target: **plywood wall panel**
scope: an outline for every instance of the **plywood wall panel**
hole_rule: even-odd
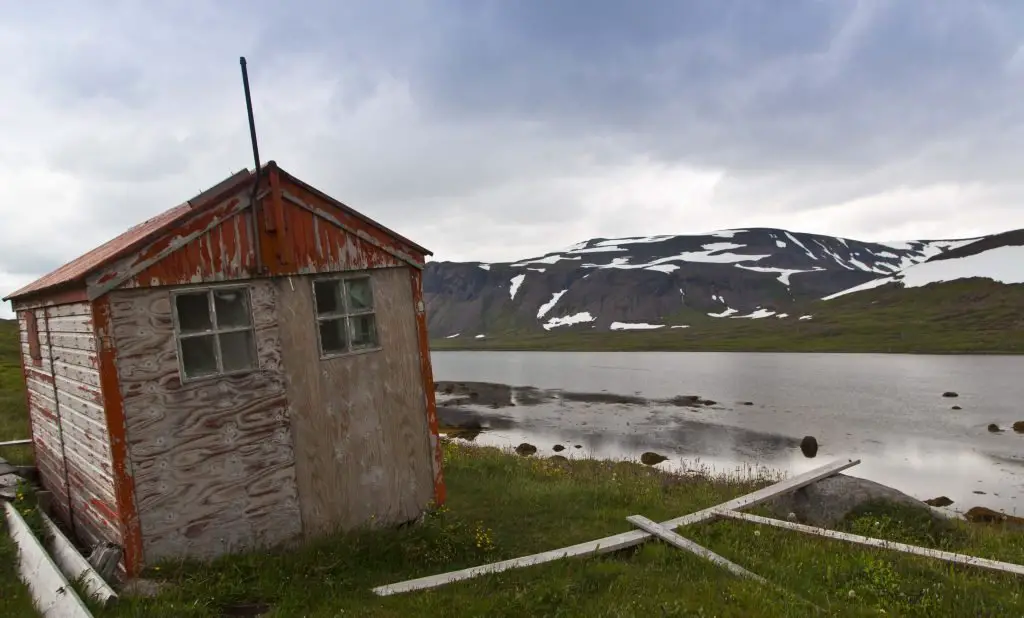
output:
[[[130,459],[134,471],[135,495],[139,513],[145,563],[172,557],[210,558],[231,551],[271,545],[301,533],[290,426],[280,356],[280,339],[275,315],[276,293],[272,283],[254,280],[250,286],[260,369],[249,374],[182,383],[180,376],[171,310],[171,291],[166,288],[116,291],[111,295],[111,311]]]
[[[313,319],[312,278],[298,277],[278,280],[281,331],[296,449],[296,462],[304,528],[310,536],[338,529],[350,529],[373,522],[384,524],[407,521],[421,515],[433,497],[433,472],[408,268],[371,269],[381,350],[321,361]]]

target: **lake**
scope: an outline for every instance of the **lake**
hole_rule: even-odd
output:
[[[922,500],[944,495],[952,499],[955,511],[984,506],[1020,516],[1024,506],[1024,434],[1012,431],[1013,423],[1024,420],[1024,356],[962,356],[851,354],[696,353],[432,352],[434,380],[488,382],[571,392],[634,395],[655,400],[648,405],[558,399],[537,404],[506,407],[461,406],[488,428],[473,440],[477,444],[513,447],[525,441],[538,447],[538,456],[562,455],[634,460],[647,450],[670,458],[658,466],[676,470],[709,466],[720,473],[758,466],[796,474],[836,459],[859,458],[863,462],[846,473],[887,484]],[[718,403],[711,406],[679,407],[660,401],[682,395],[698,395]],[[805,457],[798,444],[805,435],[815,436],[820,446],[814,458]],[[1003,430],[997,434],[987,429],[993,422]],[[955,398],[942,397],[946,390],[960,394]]]

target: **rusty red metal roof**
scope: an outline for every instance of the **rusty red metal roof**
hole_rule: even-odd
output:
[[[210,205],[226,192],[236,189],[256,175],[247,169],[238,172],[189,200],[129,229],[118,236],[5,297],[5,301],[51,291],[81,284],[93,272],[134,251],[169,230],[196,210]],[[405,238],[335,199],[326,195],[284,171],[279,170],[292,180],[322,195],[338,207],[361,219],[425,255],[433,255],[430,251]],[[268,161],[261,169],[276,165],[275,161]]]

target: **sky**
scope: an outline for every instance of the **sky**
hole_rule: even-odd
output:
[[[627,2],[619,0],[364,0],[328,1],[211,0],[37,1],[5,4],[0,35],[0,293],[7,294],[134,225],[253,165],[238,57],[247,57],[261,156],[433,251],[435,260],[514,260],[547,253],[589,238],[703,232],[718,229],[763,226],[873,240],[970,237],[1024,226],[1024,1],[969,0],[714,0]]]

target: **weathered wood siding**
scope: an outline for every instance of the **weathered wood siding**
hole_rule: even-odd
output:
[[[370,270],[381,350],[324,360],[319,359],[311,276],[278,279],[278,311],[296,455],[296,468],[304,529],[307,535],[321,534],[337,528],[348,529],[372,522],[384,524],[408,521],[423,513],[434,496],[433,467],[409,267]]]
[[[76,303],[35,309],[41,359],[31,359],[26,314],[20,314],[23,359],[28,390],[28,401],[37,461],[44,486],[54,493],[53,504],[57,514],[83,542],[90,544],[103,540],[121,544],[121,534],[114,492],[109,434],[106,426],[90,304]]]
[[[173,330],[171,296],[169,288],[115,291],[111,296],[111,310],[130,461],[132,465],[145,562],[180,556],[208,558],[237,550],[271,545],[302,533],[291,434],[281,356],[281,343],[275,314],[276,289],[270,281],[252,281],[251,296],[260,369],[250,374],[181,383]]]

